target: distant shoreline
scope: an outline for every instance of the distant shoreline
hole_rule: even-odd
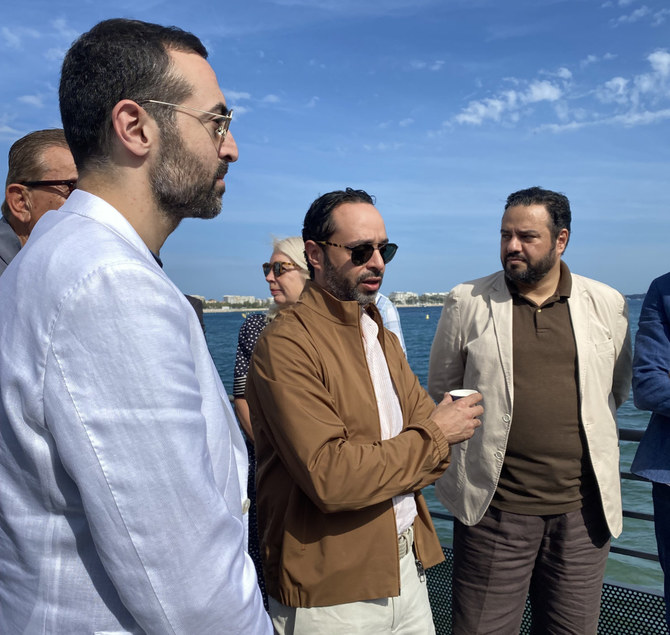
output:
[[[203,313],[231,313],[235,312],[240,313],[265,313],[268,309],[267,307],[251,308],[225,307],[227,308],[204,308]],[[396,308],[418,308],[439,307],[443,306],[443,302],[439,302],[435,303],[405,304],[395,303]],[[643,300],[646,294],[644,293],[639,293],[637,294],[624,294],[624,297],[628,300]]]
[[[232,313],[236,312],[251,313],[262,313],[267,312],[268,309],[263,307],[255,308],[240,308],[236,307],[216,308],[208,308],[204,307],[203,310],[204,313]]]

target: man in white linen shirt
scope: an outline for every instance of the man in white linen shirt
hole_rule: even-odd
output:
[[[127,20],[107,20],[78,38],[64,58],[59,94],[63,126],[79,172],[79,187],[60,210],[47,212],[0,280],[0,572],[0,633],[271,633],[252,563],[246,551],[246,450],[194,310],[159,266],[158,252],[169,234],[187,217],[213,218],[219,213],[228,163],[238,160],[237,146],[228,131],[231,117],[204,48],[197,37],[180,29]]]

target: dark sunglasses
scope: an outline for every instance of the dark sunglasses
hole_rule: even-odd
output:
[[[76,189],[77,185],[77,180],[38,180],[34,181],[27,181],[19,182],[20,185],[31,187],[50,186],[56,186],[63,185],[67,186],[68,190],[68,196]]]
[[[278,262],[270,263],[267,262],[262,264],[262,269],[265,277],[272,271],[276,279],[284,273],[298,267],[292,262]]]
[[[327,245],[346,249],[351,252],[352,265],[359,266],[365,264],[372,258],[375,250],[378,250],[385,264],[389,263],[395,255],[399,246],[394,243],[385,243],[377,245],[370,243],[365,243],[352,247],[334,243],[327,241],[314,241],[320,244]]]

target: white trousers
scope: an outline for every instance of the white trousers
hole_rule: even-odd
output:
[[[272,597],[268,597],[270,615],[277,635],[390,635],[434,635],[435,631],[428,597],[425,573],[420,578],[417,568],[413,551],[410,546],[409,552],[400,559],[400,568],[401,590],[399,596],[323,607],[303,608],[295,608],[282,605]]]

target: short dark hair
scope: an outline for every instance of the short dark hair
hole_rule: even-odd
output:
[[[346,189],[329,192],[318,197],[310,206],[304,219],[302,234],[303,241],[311,240],[316,241],[328,240],[336,230],[333,219],[332,214],[337,207],[345,203],[365,203],[374,205],[374,197],[363,190],[359,190],[347,187]],[[314,270],[307,257],[306,258],[310,278],[314,280]]]
[[[49,148],[54,146],[69,149],[64,133],[62,129],[47,129],[32,132],[14,142],[9,151],[8,158],[8,168],[5,189],[12,183],[41,180],[49,167],[44,160],[44,152]],[[9,221],[10,213],[8,203],[4,199],[1,207],[3,217]]]
[[[569,200],[564,194],[544,189],[535,185],[535,187],[520,190],[509,195],[505,205],[505,212],[509,207],[518,206],[523,206],[540,205],[544,206],[550,217],[551,221],[550,230],[554,241],[562,229],[568,229],[568,241],[571,228],[571,212]]]
[[[60,111],[66,137],[80,175],[88,169],[107,165],[110,157],[112,132],[111,113],[115,105],[123,99],[130,99],[140,103],[150,99],[178,103],[191,94],[192,86],[174,74],[168,51],[193,52],[207,59],[207,50],[196,36],[178,28],[125,19],[109,19],[101,22],[77,39],[66,54],[62,67],[59,91]],[[171,109],[158,109],[147,103],[146,110],[162,123],[173,121],[174,114]]]

